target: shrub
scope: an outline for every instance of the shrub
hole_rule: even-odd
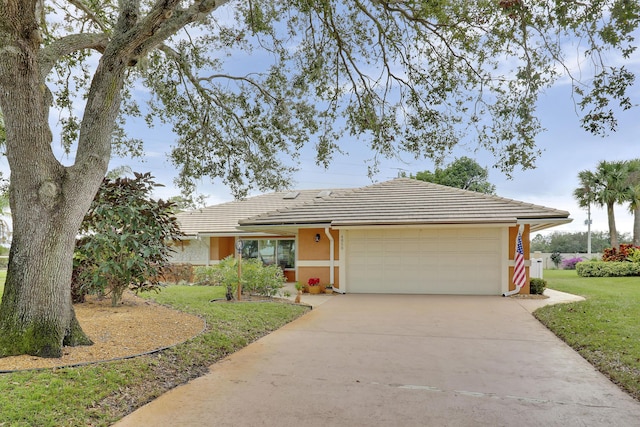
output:
[[[243,291],[252,294],[267,296],[275,296],[284,285],[286,279],[281,268],[274,264],[266,266],[259,259],[250,259],[242,262],[242,281]]]
[[[242,262],[241,270],[242,278],[242,292],[244,293],[267,296],[275,296],[284,285],[286,279],[280,267],[276,265],[265,266],[262,262],[256,259],[249,259]],[[199,285],[220,286],[225,286],[227,289],[227,299],[232,299],[237,289],[238,281],[238,266],[237,261],[233,256],[229,256],[215,266],[199,267],[195,269],[194,276],[195,284]]]
[[[170,264],[163,272],[162,277],[165,282],[179,284],[192,283],[193,280],[194,270],[192,265],[188,263],[182,263],[180,264]]]
[[[544,291],[547,286],[547,281],[540,278],[534,278],[530,279],[530,293],[533,294],[538,295],[542,295]]]
[[[560,263],[562,260],[563,259],[561,254],[558,252],[553,252],[550,257],[556,268],[558,268]]]
[[[73,260],[73,268],[71,286],[71,297],[73,303],[84,303],[85,301],[86,295],[93,294],[100,296],[104,296],[104,288],[99,284],[92,280],[90,273],[93,266],[92,262],[83,254],[80,252],[75,252]],[[77,246],[83,244],[83,239],[79,239],[76,243]]]
[[[208,286],[217,286],[221,285],[218,281],[216,270],[214,266],[198,266],[194,268],[193,277],[194,275],[193,282],[195,285]]]
[[[76,283],[72,285],[73,291],[88,292],[95,292],[100,295],[111,293],[112,306],[118,305],[124,291],[129,289],[135,292],[144,291],[158,291],[162,284],[160,280],[168,263],[170,254],[173,250],[167,243],[172,240],[178,240],[181,235],[177,221],[173,213],[175,209],[173,203],[150,198],[154,190],[158,185],[149,173],[142,174],[134,173],[134,178],[105,179],[102,184],[83,220],[80,230],[83,237],[77,241],[75,250],[74,267],[78,268],[73,277]]]
[[[575,270],[576,266],[576,264],[583,261],[582,258],[578,257],[574,257],[574,258],[567,259],[562,261],[562,263],[563,269],[570,270]]]
[[[640,276],[640,263],[628,262],[616,262],[610,261],[606,262],[602,261],[595,261],[593,262],[581,262],[576,265],[577,274],[582,277],[612,277],[635,276]]]
[[[222,260],[216,265],[196,268],[195,275],[195,280],[197,285],[222,286],[226,287],[226,296],[227,300],[233,299],[233,296],[237,289],[238,281],[238,274],[237,261],[233,256],[229,256]]]
[[[635,248],[631,248],[628,252],[628,255],[626,260],[633,263],[640,263],[640,248],[636,247],[633,247]]]

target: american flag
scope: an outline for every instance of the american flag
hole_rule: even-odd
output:
[[[518,232],[516,240],[516,248],[514,258],[514,265],[513,282],[518,288],[522,288],[526,282],[526,275],[524,259],[524,253],[522,241],[522,237],[520,232]]]

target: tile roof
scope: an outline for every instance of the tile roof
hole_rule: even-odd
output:
[[[240,219],[239,224],[243,226],[300,226],[314,224],[327,224],[335,227],[343,226],[394,225],[438,224],[471,224],[514,223],[518,220],[532,220],[532,231],[543,229],[570,221],[568,212],[500,197],[435,184],[407,178],[400,178],[369,186],[348,190],[327,198],[314,198],[306,203],[293,205],[271,213],[266,209],[252,218]]]
[[[312,201],[326,189],[321,190],[302,190],[275,192],[249,198],[242,200],[229,202],[191,211],[181,212],[176,215],[182,231],[188,236],[195,236],[199,234],[220,235],[234,235],[241,234],[237,228],[239,220],[277,210]],[[337,191],[345,190],[331,190],[330,197]]]

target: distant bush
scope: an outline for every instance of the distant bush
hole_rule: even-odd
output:
[[[208,286],[223,286],[225,283],[224,272],[221,270],[229,270],[228,274],[233,275],[233,269],[237,269],[234,258],[230,257],[230,262],[221,261],[219,265],[204,266],[198,266],[194,268],[194,278],[193,282],[195,285]],[[219,266],[224,263],[226,269]],[[237,281],[237,272],[236,272],[235,278]],[[228,264],[232,263],[232,265]]]
[[[560,263],[562,260],[563,259],[561,254],[558,252],[553,252],[550,257],[556,268],[558,268]]]
[[[544,291],[547,286],[547,281],[539,278],[533,278],[531,279],[530,280],[530,294],[541,295],[542,295]]]
[[[579,257],[573,257],[575,258],[566,259],[562,261],[562,265],[563,269],[568,270],[575,270],[576,266],[576,264],[583,261],[583,259]]]
[[[578,275],[582,277],[612,277],[635,276],[640,276],[640,263],[633,262],[595,261],[590,261],[588,262],[581,262],[576,264],[576,270]]]
[[[171,264],[164,269],[162,276],[162,278],[165,282],[170,283],[180,284],[191,283],[193,280],[193,266],[188,263],[180,263],[176,264]]]

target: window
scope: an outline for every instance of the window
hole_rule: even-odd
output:
[[[283,268],[291,269],[295,267],[295,240],[271,239],[262,239],[258,240],[243,240],[244,244],[242,252],[242,257],[246,259],[253,258],[260,259],[266,265],[271,265],[276,263]]]
[[[295,240],[279,240],[278,243],[278,249],[277,254],[278,258],[278,263],[281,267],[286,268],[295,268]]]
[[[259,257],[263,264],[267,265],[271,265],[275,263],[276,259],[276,240],[259,240]]]
[[[258,240],[243,240],[242,258],[248,258],[246,259],[253,258],[257,258],[258,256]]]

